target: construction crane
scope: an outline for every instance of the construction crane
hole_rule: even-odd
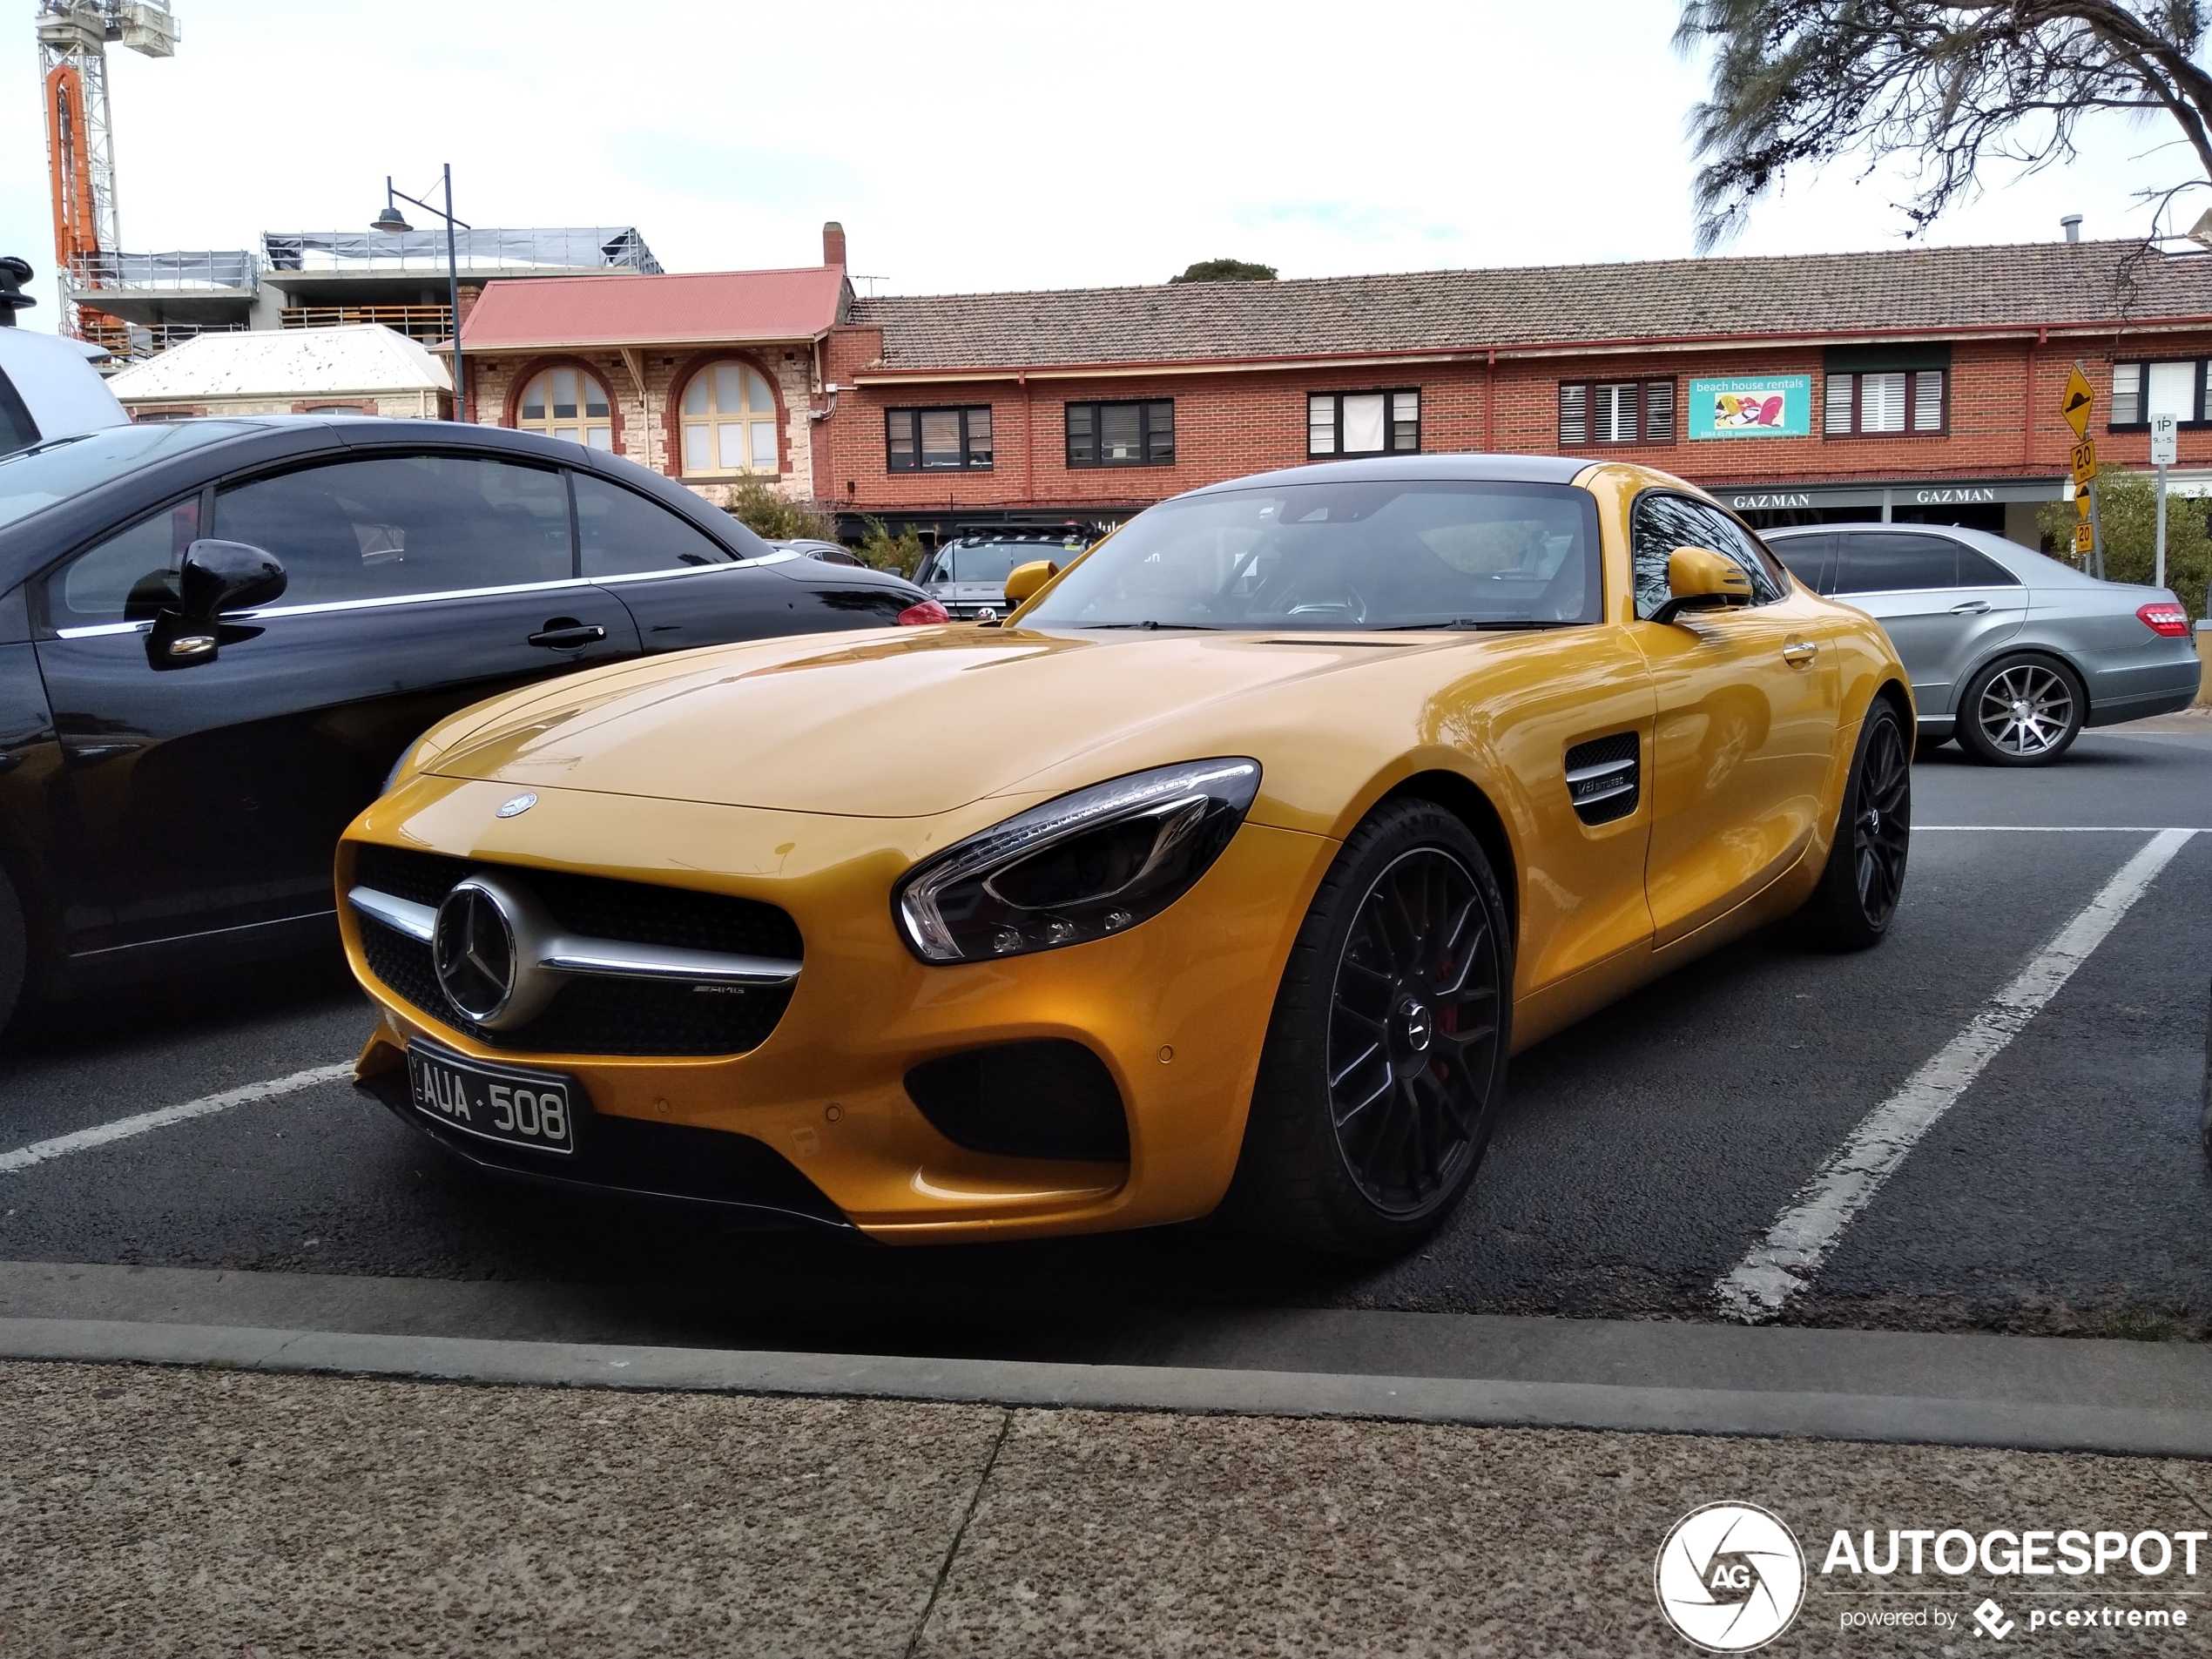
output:
[[[67,300],[70,273],[90,277],[98,257],[119,252],[113,145],[107,86],[105,45],[111,41],[153,58],[173,56],[179,32],[166,0],[40,0],[37,28],[46,128],[57,273],[62,282],[62,326],[73,334],[84,332]]]

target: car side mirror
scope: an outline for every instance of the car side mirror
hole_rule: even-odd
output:
[[[1669,596],[1652,619],[1660,624],[1672,624],[1685,611],[1749,604],[1753,596],[1750,578],[1740,564],[1715,551],[1695,546],[1676,547],[1668,557]]]
[[[1004,596],[1008,609],[1026,602],[1059,572],[1060,566],[1052,561],[1040,560],[1028,563],[1015,568],[1009,575],[1004,585]]]
[[[222,616],[268,604],[285,593],[288,577],[275,556],[260,547],[236,542],[201,538],[188,545],[179,575],[177,605],[158,611],[146,643],[150,666],[158,671],[184,668],[214,659],[225,636],[251,637],[243,631],[224,627]]]

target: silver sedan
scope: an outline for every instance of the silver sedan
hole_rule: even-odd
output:
[[[1969,756],[1991,765],[2045,765],[2061,755],[2082,729],[2186,708],[2197,696],[2202,671],[2182,607],[2168,590],[2101,581],[1993,534],[1951,527],[1889,524],[1797,528],[1767,532],[1764,538],[1800,582],[1868,612],[1886,629],[1912,682],[1923,745],[1956,738]]]

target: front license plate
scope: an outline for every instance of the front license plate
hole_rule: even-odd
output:
[[[570,1080],[559,1075],[489,1066],[411,1044],[407,1054],[412,1101],[415,1108],[448,1128],[490,1140],[547,1152],[570,1154],[574,1152],[574,1091]]]

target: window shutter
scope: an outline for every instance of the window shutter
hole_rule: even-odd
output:
[[[1675,383],[1670,380],[1649,382],[1643,388],[1643,438],[1648,443],[1672,443],[1675,440]]]
[[[2142,364],[2131,362],[2114,364],[2109,422],[2114,426],[2140,424],[2144,420],[2141,399]]]
[[[1420,394],[1417,390],[1392,394],[1392,428],[1389,447],[1393,451],[1406,453],[1418,452],[1419,448]]]
[[[966,463],[969,468],[988,469],[994,465],[993,416],[991,408],[986,407],[970,408],[966,413]]]
[[[1918,433],[1941,432],[1944,421],[1945,374],[1939,370],[1915,372],[1912,377],[1912,430]]]
[[[1562,447],[1579,446],[1588,442],[1588,386],[1563,382],[1559,388],[1559,442]]]
[[[1595,406],[1592,412],[1591,441],[1596,442],[1633,442],[1637,435],[1637,388],[1635,384],[1614,384],[1600,385],[1592,388]]]
[[[1171,463],[1175,458],[1174,404],[1171,400],[1154,401],[1144,405],[1146,431],[1144,456],[1148,462]]]
[[[1906,374],[1900,372],[1866,374],[1860,376],[1861,408],[1860,433],[1865,434],[1902,434],[1905,429]]]
[[[1853,429],[1852,415],[1855,400],[1855,375],[1831,372],[1826,379],[1824,431],[1829,435],[1849,435]]]
[[[1309,454],[1315,455],[1333,455],[1336,450],[1335,397],[1332,395],[1311,395],[1309,398]]]
[[[1098,465],[1100,461],[1096,432],[1096,405],[1070,402],[1065,406],[1067,463],[1071,466]]]

